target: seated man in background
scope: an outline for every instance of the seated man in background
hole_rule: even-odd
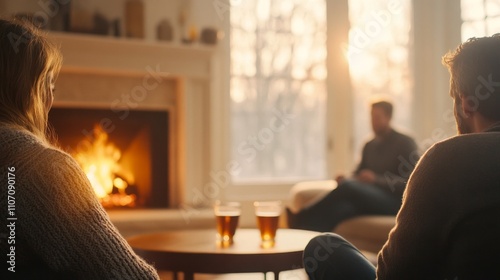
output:
[[[375,137],[363,146],[362,159],[352,179],[347,179],[343,176],[337,176],[338,187],[317,203],[299,212],[294,218],[295,224],[290,226],[304,229],[320,231],[330,231],[343,220],[362,215],[396,215],[401,205],[402,195],[408,178],[419,158],[416,142],[411,138],[394,130],[391,125],[393,110],[392,104],[386,101],[380,101],[372,104],[371,113],[371,123]]]
[[[304,251],[304,263],[311,280],[324,279],[408,279],[499,279],[500,249],[500,42],[500,36],[480,38],[472,38],[444,57],[443,61],[448,67],[451,75],[450,84],[450,94],[454,101],[455,116],[459,135],[436,144],[427,151],[410,177],[403,204],[387,242],[379,254],[377,271],[354,246],[338,235],[328,234],[313,238]]]

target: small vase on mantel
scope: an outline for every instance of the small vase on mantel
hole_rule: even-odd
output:
[[[173,28],[169,20],[165,19],[161,21],[160,21],[157,27],[157,39],[161,41],[172,41],[173,39]]]
[[[127,0],[125,4],[125,33],[127,37],[136,38],[144,38],[144,4],[142,0]]]

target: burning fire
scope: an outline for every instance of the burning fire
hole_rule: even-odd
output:
[[[133,177],[122,169],[119,163],[121,156],[121,151],[113,144],[108,142],[108,135],[101,126],[96,125],[93,131],[94,137],[93,141],[89,146],[87,150],[79,152],[74,156],[86,174],[103,206],[107,207],[118,206],[135,206],[136,196],[133,194],[127,194],[126,190],[129,184],[133,184]]]

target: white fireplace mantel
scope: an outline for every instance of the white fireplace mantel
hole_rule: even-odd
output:
[[[58,83],[54,106],[67,107],[91,107],[110,108],[110,101],[119,99],[124,91],[131,92],[135,85],[144,87],[154,82],[155,75],[171,82],[172,86],[161,86],[154,89],[155,93],[149,95],[138,103],[139,108],[150,110],[174,110],[171,127],[175,128],[171,133],[177,139],[170,149],[170,153],[175,155],[168,164],[174,171],[170,179],[171,191],[170,204],[175,207],[183,204],[192,205],[197,201],[192,195],[211,180],[209,176],[211,168],[210,149],[213,144],[211,140],[213,133],[210,125],[211,113],[210,108],[211,96],[216,90],[214,58],[217,47],[200,45],[180,45],[158,42],[148,42],[140,40],[62,33],[50,33],[47,38],[60,46],[64,59]],[[149,75],[150,81],[144,82]],[[83,82],[79,82],[79,74]],[[119,106],[127,106],[122,102]]]
[[[152,67],[160,66],[161,72],[166,73],[175,77],[183,77],[197,79],[204,79],[208,80],[211,78],[210,67],[211,61],[216,47],[211,46],[195,45],[181,45],[165,42],[150,42],[137,39],[123,38],[65,33],[52,32],[48,35],[50,40],[59,44],[64,55],[64,68],[67,70],[80,70],[91,69],[91,70],[132,73],[144,73],[147,66]]]

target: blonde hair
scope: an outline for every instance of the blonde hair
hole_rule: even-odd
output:
[[[12,126],[28,130],[44,142],[49,143],[47,135],[49,105],[52,101],[51,84],[51,73],[55,81],[62,64],[62,55],[58,48],[47,40],[40,31],[27,22],[0,19],[0,121],[3,125]]]

